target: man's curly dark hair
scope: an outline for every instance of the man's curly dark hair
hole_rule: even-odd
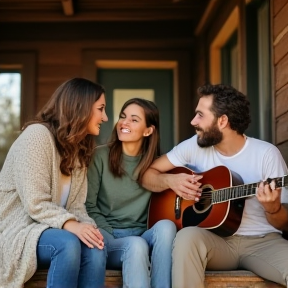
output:
[[[200,98],[206,96],[213,95],[213,101],[211,106],[211,110],[217,118],[223,115],[227,115],[230,125],[231,129],[236,131],[239,134],[243,134],[248,127],[251,122],[250,109],[250,103],[247,97],[243,94],[231,86],[227,85],[219,84],[215,85],[207,84],[199,87],[197,91]]]

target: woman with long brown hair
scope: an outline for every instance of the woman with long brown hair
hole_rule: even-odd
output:
[[[104,238],[104,250],[98,250],[98,257],[102,265],[95,270],[105,272],[105,267],[116,269],[122,269],[123,281],[123,287],[144,288],[171,288],[171,259],[172,243],[176,233],[175,224],[169,220],[161,220],[147,231],[147,215],[151,192],[145,189],[139,184],[144,173],[153,161],[160,155],[159,126],[159,112],[157,107],[153,102],[139,98],[134,98],[127,101],[123,106],[120,112],[118,121],[113,129],[111,143],[97,147],[93,160],[88,169],[88,192],[86,204],[88,213],[96,222]],[[102,286],[94,286],[97,288]]]
[[[37,267],[48,268],[47,287],[62,288],[92,288],[98,282],[103,282],[104,278],[103,274],[98,274],[94,267],[98,265],[97,250],[103,249],[103,238],[94,221],[88,216],[84,204],[87,192],[87,167],[90,162],[95,146],[94,135],[99,135],[102,122],[108,120],[105,111],[105,92],[102,86],[82,78],[75,78],[67,81],[58,87],[48,102],[40,111],[34,120],[25,124],[20,135],[10,148],[0,175],[0,274],[0,286],[7,288],[21,287],[34,273]]]

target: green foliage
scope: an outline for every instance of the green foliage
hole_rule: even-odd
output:
[[[1,170],[7,154],[12,144],[18,136],[19,134],[19,125],[20,121],[18,113],[14,112],[13,109],[13,105],[12,100],[7,97],[2,96],[0,99],[0,170]]]

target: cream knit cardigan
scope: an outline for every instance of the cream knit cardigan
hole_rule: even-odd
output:
[[[8,154],[0,175],[0,288],[17,288],[23,287],[24,283],[30,279],[35,272],[37,267],[36,248],[39,237],[44,230],[50,227],[61,229],[63,225],[67,220],[72,219],[82,222],[96,224],[87,214],[84,204],[86,199],[87,187],[86,169],[77,169],[73,172],[72,176],[70,192],[67,203],[66,209],[59,206],[60,200],[60,157],[57,151],[53,137],[49,130],[43,125],[39,124],[34,124],[27,127],[12,145]]]

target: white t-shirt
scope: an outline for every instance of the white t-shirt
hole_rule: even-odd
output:
[[[199,147],[197,143],[197,134],[193,137],[182,142],[173,148],[167,155],[170,162],[175,166],[187,166],[196,172],[204,172],[221,165],[226,166],[230,171],[234,171],[241,176],[244,184],[256,183],[269,178],[281,177],[288,174],[287,166],[279,150],[273,145],[267,142],[258,139],[247,137],[244,147],[235,155],[228,157],[221,155],[213,146],[206,148]],[[267,222],[263,207],[259,202],[255,196],[251,196],[246,199],[241,223],[239,228],[235,234],[244,235],[264,235],[271,232],[280,232]],[[288,203],[288,188],[283,187],[281,194],[281,203]]]

